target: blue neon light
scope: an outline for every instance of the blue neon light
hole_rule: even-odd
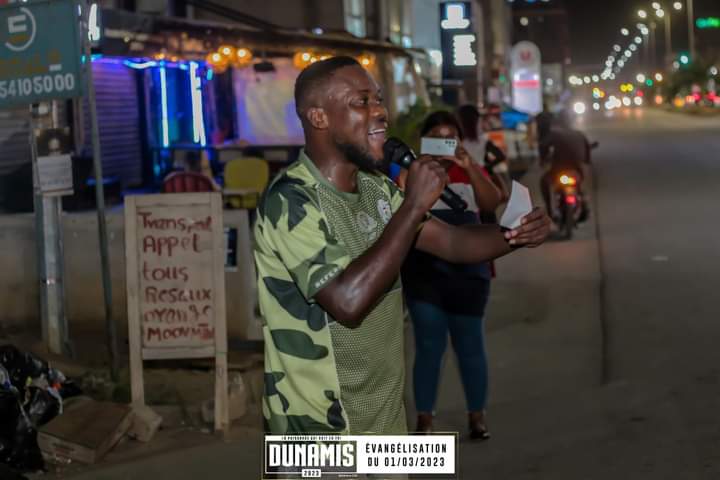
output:
[[[153,61],[144,61],[138,62],[130,60],[126,60],[122,63],[126,66],[133,69],[141,70],[157,66],[157,62]]]
[[[102,54],[92,54],[91,57],[91,61],[94,62],[98,61],[104,58]],[[82,64],[86,63],[86,57],[85,55],[81,55],[80,59]]]
[[[168,113],[167,93],[166,72],[164,64],[160,68],[160,77],[161,99],[162,121],[162,127],[163,147],[169,147],[169,136]]]
[[[189,70],[192,106],[193,118],[193,132],[194,142],[200,143],[202,147],[206,145],[206,137],[204,124],[202,98],[202,82],[200,77],[198,74],[198,63],[194,62],[189,62]]]

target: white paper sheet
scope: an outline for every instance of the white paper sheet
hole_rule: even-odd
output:
[[[514,180],[512,183],[511,195],[506,209],[499,222],[501,226],[510,229],[518,228],[521,224],[522,218],[532,211],[532,203],[529,190],[523,185]]]

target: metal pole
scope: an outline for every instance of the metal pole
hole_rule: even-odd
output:
[[[35,217],[38,252],[38,269],[40,285],[41,328],[43,341],[51,353],[61,355],[70,353],[68,342],[64,300],[62,228],[61,224],[62,210],[61,197],[43,195],[41,189],[38,165],[38,158],[36,138],[36,122],[37,110],[30,106],[30,133],[31,157],[33,168]],[[51,116],[53,129],[58,127],[56,106],[53,101]]]
[[[672,36],[671,15],[669,9],[665,17],[665,25],[666,29],[665,33],[666,41],[666,55],[665,66],[671,65],[673,56],[672,47],[672,42],[671,38]]]
[[[687,4],[688,34],[688,40],[690,53],[691,57],[691,61],[695,61],[695,47],[694,24],[694,13],[693,0],[687,0]]]
[[[656,30],[657,26],[655,22],[653,21],[650,26],[650,31],[651,53],[652,65],[651,69],[654,70],[657,65],[657,35]]]
[[[89,4],[84,1],[83,6],[84,12],[83,17],[84,25],[81,29],[85,53],[85,62],[86,70],[88,102],[90,117],[93,152],[93,165],[95,177],[98,228],[102,274],[107,342],[111,363],[111,373],[113,380],[118,378],[119,363],[116,327],[113,316],[112,305],[112,289],[108,242],[107,227],[105,214],[104,191],[101,156],[95,90],[92,71],[91,44],[88,38],[89,12]]]

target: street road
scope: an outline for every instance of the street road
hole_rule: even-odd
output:
[[[461,478],[518,479],[720,479],[720,350],[717,345],[720,333],[717,286],[720,282],[720,227],[717,223],[717,187],[720,176],[720,120],[648,110],[588,119],[583,128],[602,145],[594,154],[598,229],[588,223],[572,242],[550,242],[538,250],[521,252],[500,261],[488,319],[488,340],[492,380],[489,420],[493,439],[482,445],[465,440],[464,403],[452,359],[447,364],[444,390],[440,395],[438,422],[443,429],[461,431]],[[531,173],[523,182],[536,187],[536,174]]]

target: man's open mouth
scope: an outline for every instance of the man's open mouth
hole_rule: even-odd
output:
[[[370,137],[374,139],[380,138],[384,139],[386,131],[385,127],[380,129],[375,129],[370,131],[368,135]]]

